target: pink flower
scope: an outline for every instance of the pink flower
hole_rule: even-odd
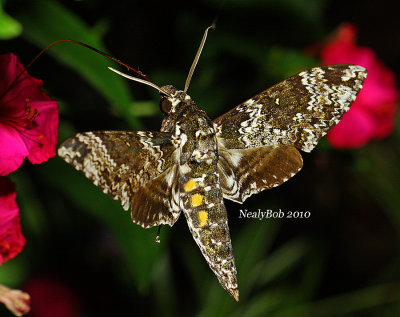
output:
[[[32,305],[32,317],[74,317],[79,315],[80,309],[79,299],[72,289],[71,289],[64,283],[55,277],[47,276],[38,276],[29,280],[24,288],[31,295]]]
[[[5,262],[14,257],[21,252],[25,244],[25,239],[21,232],[19,210],[16,201],[15,185],[6,177],[0,175],[0,265]]]
[[[26,156],[32,163],[39,164],[54,156],[57,140],[58,118],[58,111],[57,102],[51,100],[41,89],[43,84],[42,81],[32,77],[25,71],[19,78],[18,76],[24,69],[22,65],[12,53],[0,55],[0,175],[5,175],[17,169],[22,163]]]
[[[321,51],[321,59],[323,64],[354,64],[364,66],[368,71],[368,75],[364,83],[363,88],[349,111],[345,114],[340,122],[327,135],[328,142],[334,147],[339,148],[353,148],[362,146],[372,139],[380,139],[387,136],[392,132],[395,122],[395,117],[398,105],[398,91],[395,78],[394,73],[383,65],[381,61],[377,58],[374,51],[369,48],[356,45],[355,40],[357,31],[354,25],[348,24],[344,24],[339,29],[334,39],[324,45]]]

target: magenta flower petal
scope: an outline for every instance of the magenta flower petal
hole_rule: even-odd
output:
[[[374,51],[370,48],[358,46],[355,41],[356,33],[356,28],[350,24],[346,24],[340,27],[335,38],[326,44],[320,52],[321,58],[323,64],[356,64],[367,68],[368,74],[362,89],[353,105],[338,125],[334,127],[328,135],[328,142],[333,146],[339,148],[351,148],[363,146],[369,141],[373,139],[380,139],[386,137],[393,131],[398,104],[399,93],[396,84],[396,80],[393,72],[387,68],[378,60]]]
[[[35,141],[26,138],[25,141],[29,151],[28,158],[32,164],[39,164],[45,161],[49,158],[55,156],[56,152],[56,148],[58,131],[58,109],[56,101],[34,101],[30,103],[33,109],[40,108],[40,113],[46,114],[42,116],[38,116],[36,120],[37,124],[36,132],[39,134]]]
[[[14,257],[21,252],[25,244],[25,239],[21,232],[19,210],[16,201],[15,185],[6,177],[0,175],[0,265],[5,262]]]
[[[48,276],[37,276],[28,280],[24,288],[31,296],[32,308],[32,316],[49,317],[72,317],[80,315],[80,304],[78,296],[76,294],[76,290],[72,289],[64,282],[53,276]]]
[[[375,122],[372,117],[367,114],[361,109],[360,109],[354,105],[351,111],[347,112],[342,119],[337,125],[333,127],[327,135],[327,140],[333,147],[342,149],[349,148],[355,148],[360,147],[366,144],[371,138],[374,134]]]
[[[56,101],[52,101],[41,89],[43,82],[31,76],[26,72],[19,76],[24,69],[22,65],[14,54],[9,53],[0,55],[0,156],[0,175],[5,175],[15,170],[21,165],[24,158],[27,157],[33,163],[41,163],[54,156],[57,141],[58,125],[58,109]]]
[[[6,175],[17,169],[22,163],[24,159],[28,154],[27,148],[19,132],[13,128],[7,125],[0,123],[0,175]]]

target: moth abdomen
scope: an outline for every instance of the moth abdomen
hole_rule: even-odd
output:
[[[223,287],[238,301],[238,290],[235,265],[228,225],[227,213],[223,201],[223,197],[219,181],[219,177],[212,167],[208,166],[208,172],[204,173],[201,177],[194,177],[193,171],[187,173],[181,180],[181,195],[183,210],[190,230],[195,241],[199,247],[205,259]]]

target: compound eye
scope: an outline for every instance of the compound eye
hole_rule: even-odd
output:
[[[163,113],[168,114],[170,111],[172,107],[172,106],[171,102],[167,99],[169,98],[162,98],[160,102],[160,108]]]

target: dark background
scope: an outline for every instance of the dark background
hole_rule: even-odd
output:
[[[383,141],[374,141],[360,149],[341,151],[332,149],[324,139],[312,154],[304,154],[304,168],[296,177],[279,187],[249,198],[243,206],[226,201],[237,267],[241,299],[238,304],[224,291],[202,257],[189,232],[183,216],[173,227],[162,227],[160,245],[155,243],[156,228],[145,230],[131,223],[128,213],[58,157],[36,167],[27,163],[11,176],[17,187],[23,231],[28,241],[23,253],[0,268],[0,282],[31,291],[34,316],[79,316],[191,316],[395,316],[400,314],[399,253],[400,218],[398,141],[399,129]],[[305,54],[306,49],[329,38],[341,23],[352,22],[358,26],[358,44],[372,48],[388,68],[399,74],[400,26],[395,1],[329,1],[325,0],[217,1],[158,2],[152,1],[13,1],[5,2],[4,10],[25,28],[20,36],[1,42],[1,54],[12,50],[25,65],[44,47],[55,40],[70,38],[90,44],[143,71],[159,85],[171,84],[181,89],[205,28],[216,18],[216,30],[211,31],[189,89],[190,96],[213,118],[275,83],[305,68],[319,64],[317,57]],[[113,129],[140,130],[159,130],[162,118],[158,108],[159,98],[155,90],[117,77],[104,69],[113,63],[84,48],[65,43],[52,48],[31,67],[30,74],[44,80],[46,91],[60,103],[60,142],[80,131]],[[239,220],[239,209],[256,210],[311,211],[310,219]],[[110,98],[102,87],[109,87],[114,81],[123,86],[124,96],[110,87]],[[96,86],[90,79],[91,73],[102,82]],[[11,316],[3,308],[0,316]]]

